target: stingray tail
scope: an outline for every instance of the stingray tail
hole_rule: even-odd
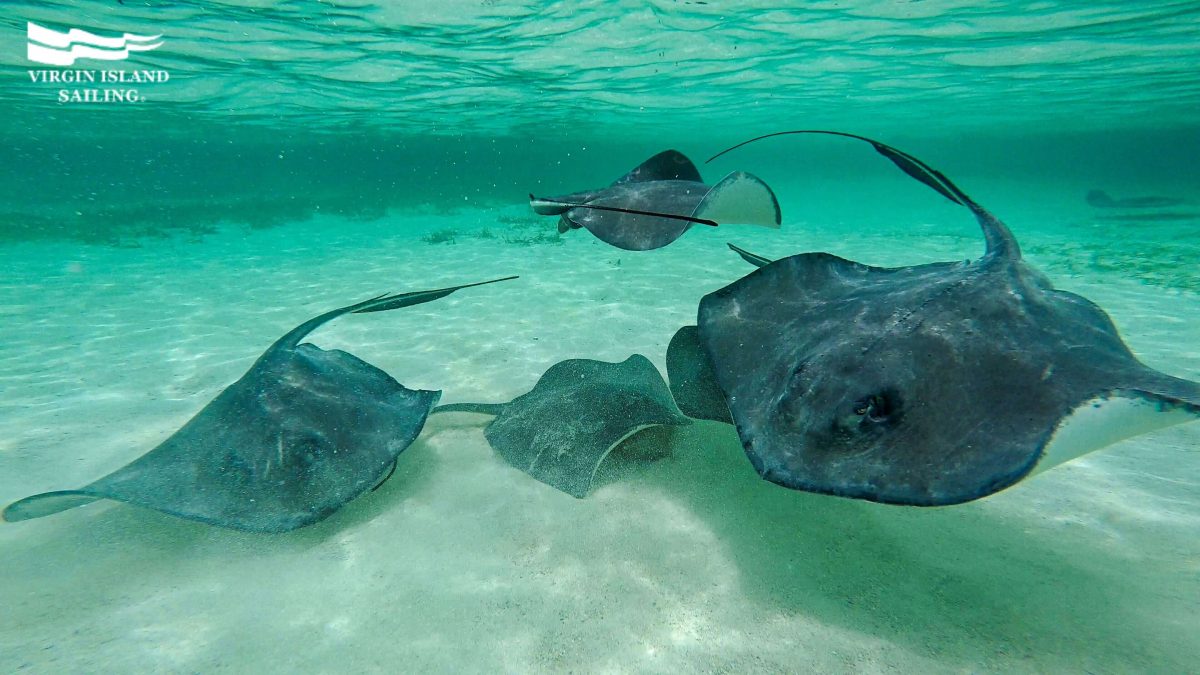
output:
[[[753,253],[727,242],[727,246],[744,260],[748,263],[756,267],[763,267],[775,261],[768,258]]]
[[[457,290],[519,278],[516,275],[503,278],[439,289],[418,291],[400,294],[386,294],[364,301],[327,312],[311,319],[291,330],[273,344],[267,353],[280,349],[293,349],[311,332],[322,325],[340,316],[350,313],[365,313],[391,310],[429,302],[447,296]]]
[[[361,313],[385,311],[420,304],[442,298],[458,290],[520,278],[516,275],[506,277],[441,289],[420,291],[400,294],[381,296],[344,309],[350,313]]]
[[[796,134],[816,134],[838,136],[860,140],[870,144],[880,154],[888,159],[906,174],[934,190],[952,202],[969,208],[976,216],[985,237],[988,258],[1019,259],[1020,251],[1017,242],[1005,224],[975,202],[943,174],[919,159],[903,151],[866,137],[850,133],[827,130],[794,130],[767,134],[740,143],[720,152],[706,160],[706,164],[731,151],[757,141],[777,136]]]
[[[103,498],[82,490],[66,490],[43,493],[26,497],[7,506],[0,514],[0,520],[7,522],[16,522],[43,517],[91,503]]]
[[[500,403],[465,403],[445,404],[432,409],[431,414],[450,412],[465,412],[490,415],[495,416],[499,415],[506,404]]]
[[[574,203],[544,198],[539,198],[530,193],[529,197],[531,204],[537,204],[542,210],[536,212],[551,215],[555,213],[563,213],[574,208],[580,208],[624,213],[684,221],[716,227],[718,223],[714,220],[690,216],[599,205],[593,204]],[[551,205],[562,208],[559,212],[553,212],[549,210]]]

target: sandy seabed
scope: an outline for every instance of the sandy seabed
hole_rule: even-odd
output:
[[[1200,423],[1175,427],[1110,447],[976,503],[939,509],[893,507],[789,491],[757,479],[730,426],[699,422],[675,434],[671,457],[648,464],[613,462],[590,497],[577,501],[509,467],[489,450],[477,415],[435,415],[389,482],[318,525],[280,536],[222,530],[107,501],[37,521],[0,525],[0,672],[528,672],[533,671],[644,672],[1186,672],[1200,660]],[[242,373],[275,338],[316,313],[387,291],[409,291],[520,273],[521,280],[466,290],[436,302],[389,313],[343,317],[311,336],[320,347],[345,349],[386,370],[410,388],[442,389],[444,402],[507,400],[527,390],[551,364],[570,357],[618,361],[637,351],[662,367],[667,344],[677,327],[694,321],[698,298],[750,271],[723,243],[730,240],[770,257],[819,249],[879,266],[977,257],[983,242],[965,214],[946,205],[935,224],[903,225],[874,212],[858,222],[840,205],[837,211],[808,207],[779,232],[734,228],[691,232],[667,249],[639,254],[609,248],[583,232],[568,233],[563,244],[504,242],[524,209],[397,213],[375,223],[321,219],[258,232],[228,228],[200,243],[153,241],[136,250],[33,243],[9,247],[0,293],[0,502],[89,482],[151,449]],[[1038,213],[1023,197],[992,205],[1060,287],[1086,295],[1110,312],[1130,346],[1147,364],[1177,376],[1200,380],[1200,295],[1105,273],[1055,275],[1055,247],[1078,239],[1076,211]],[[421,238],[446,227],[460,231],[453,244],[428,244]]]

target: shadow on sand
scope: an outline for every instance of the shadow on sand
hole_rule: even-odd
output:
[[[702,421],[676,433],[673,457],[629,478],[680,500],[709,526],[738,568],[741,592],[768,611],[788,615],[800,613],[905,645],[919,655],[961,662],[966,668],[1012,669],[1028,658],[1072,672],[1098,671],[1120,662],[1132,670],[1163,671],[1187,670],[1198,655],[1193,635],[1179,619],[1182,599],[1161,591],[1179,572],[1105,546],[1103,535],[1087,531],[1064,533],[1046,523],[1017,521],[989,502],[1021,498],[1020,486],[984,501],[944,508],[899,507],[792,491],[761,480],[744,456],[731,427]]]
[[[933,509],[888,506],[791,491],[760,480],[746,460],[730,426],[701,422],[675,431],[670,440],[673,456],[656,460],[635,449],[616,452],[597,479],[597,487],[620,480],[621,499],[666,498],[680,505],[706,526],[720,544],[709,556],[735,564],[738,592],[767,617],[804,617],[874,636],[950,666],[981,670],[1048,669],[1066,672],[1103,671],[1121,663],[1126,670],[1186,672],[1200,657],[1189,620],[1195,609],[1177,574],[1164,561],[1114,548],[1103,535],[1084,528],[1065,530],[1050,521],[1021,521],[1006,513],[1001,501],[1022,498],[1020,486],[989,499],[962,506]],[[25,634],[45,635],[47,643],[72,626],[113,620],[112,608],[148,601],[158,591],[184,588],[187,593],[216,593],[209,582],[188,585],[191,578],[214,579],[211,566],[235,563],[267,576],[308,556],[336,555],[339,537],[377,524],[384,529],[363,536],[402,536],[383,515],[432,490],[452,469],[431,445],[439,432],[480,433],[477,415],[443,419],[403,454],[395,475],[376,491],[354,501],[325,521],[291,533],[263,536],[210,527],[119,504],[96,505],[37,522],[6,526],[0,533],[0,602],[11,616],[19,617]],[[595,508],[588,501],[564,500],[548,486],[532,491],[558,508]],[[547,534],[551,549],[572,556],[579,531]],[[499,474],[523,483],[491,486],[493,498],[528,488],[532,480],[515,471]],[[572,518],[531,501],[520,506],[544,520]],[[497,523],[497,537],[519,539],[527,534]]]

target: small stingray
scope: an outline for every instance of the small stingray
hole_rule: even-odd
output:
[[[1087,193],[1085,199],[1088,204],[1097,208],[1112,208],[1135,209],[1173,207],[1185,204],[1186,200],[1169,197],[1152,196],[1125,198],[1113,198],[1103,190],[1093,189]]]
[[[325,313],[296,327],[273,344],[239,380],[225,389],[177,432],[148,453],[120,469],[80,489],[42,493],[10,504],[1,514],[6,521],[18,521],[45,516],[102,499],[111,499],[218,526],[257,532],[284,532],[320,521],[385,479],[400,453],[416,439],[441,391],[409,390],[381,370],[342,350],[324,350],[301,340],[321,325],[344,314],[385,311],[431,301],[479,283],[379,297]]]
[[[1094,216],[1097,220],[1112,222],[1133,222],[1142,223],[1173,222],[1195,220],[1200,220],[1200,213],[1188,212],[1173,212],[1152,211],[1148,212],[1124,213],[1111,213]]]
[[[666,150],[649,159],[606,188],[579,192],[552,198],[530,197],[532,209],[540,215],[560,215],[559,233],[584,227],[601,240],[622,249],[639,251],[660,248],[678,239],[695,223],[716,226],[718,222],[757,225],[779,228],[781,219],[778,203],[771,189],[757,177],[743,172],[730,173],[711,187],[704,183],[697,168],[687,157],[675,150]]]
[[[485,428],[484,433],[492,448],[511,465],[524,471],[540,481],[578,498],[586,497],[591,488],[597,469],[613,449],[639,431],[659,425],[679,426],[691,422],[677,408],[658,370],[642,355],[634,354],[623,362],[615,363],[584,359],[567,360],[553,365],[539,380],[532,390],[508,403],[494,404],[464,403],[439,406],[434,412],[474,412],[497,416]]]
[[[825,253],[807,253],[773,261],[743,251],[738,253],[760,269],[703,298],[698,313],[699,335],[749,458],[763,478],[790,488],[889,503],[932,506],[967,502],[1004,489],[1022,478],[1118,440],[1200,416],[1200,384],[1162,374],[1136,361],[1104,311],[1082,296],[1054,289],[1045,277],[1022,260],[1018,244],[1007,227],[937,171],[911,155],[869,139],[838,132],[808,131],[783,133],[824,133],[864,140],[909,175],[974,213],[986,237],[986,254],[978,261],[937,263],[901,268],[874,268]]]

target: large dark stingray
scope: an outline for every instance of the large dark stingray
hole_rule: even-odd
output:
[[[409,390],[381,370],[341,350],[324,350],[301,340],[321,325],[344,314],[384,311],[424,303],[479,283],[448,288],[383,296],[324,313],[296,327],[273,344],[238,381],[228,387],[171,437],[137,460],[82,488],[34,495],[11,504],[3,512],[3,520],[18,521],[45,516],[102,499],[112,499],[219,526],[249,531],[284,532],[317,522],[378,484],[394,466],[399,454],[416,439],[441,391]]]
[[[555,364],[541,377],[532,390],[508,403],[494,404],[464,403],[439,406],[434,412],[475,412],[496,416],[485,429],[485,435],[493,449],[509,463],[543,482],[578,498],[584,497],[590,491],[597,469],[613,449],[639,431],[660,425],[677,426],[691,422],[677,408],[659,371],[643,355],[635,354],[619,363],[582,359],[572,359]]]
[[[1097,208],[1128,209],[1144,209],[1173,207],[1185,204],[1186,200],[1171,197],[1151,196],[1120,198],[1114,198],[1104,191],[1099,189],[1092,189],[1086,194],[1085,199],[1088,204]]]
[[[1157,372],[1138,362],[1121,340],[1111,320],[1099,307],[1079,295],[1054,289],[1047,278],[1024,262],[1010,230],[940,173],[909,154],[875,141],[839,132],[805,131],[864,139],[906,173],[974,213],[983,230],[987,253],[974,262],[948,262],[890,269],[867,266],[826,253],[806,253],[773,261],[740,251],[759,270],[703,298],[698,313],[699,337],[749,458],[763,478],[790,488],[896,504],[945,505],[973,500],[1006,488],[1030,474],[1126,437],[1200,416],[1200,384]]]
[[[560,215],[559,233],[585,227],[598,238],[618,248],[639,251],[659,248],[679,239],[694,223],[716,226],[717,222],[759,225],[778,229],[781,221],[778,203],[771,189],[757,177],[743,172],[732,172],[712,186],[704,184],[697,168],[687,157],[675,150],[667,150],[650,158],[606,188],[584,191],[551,198],[530,197],[532,209],[540,215]]]

